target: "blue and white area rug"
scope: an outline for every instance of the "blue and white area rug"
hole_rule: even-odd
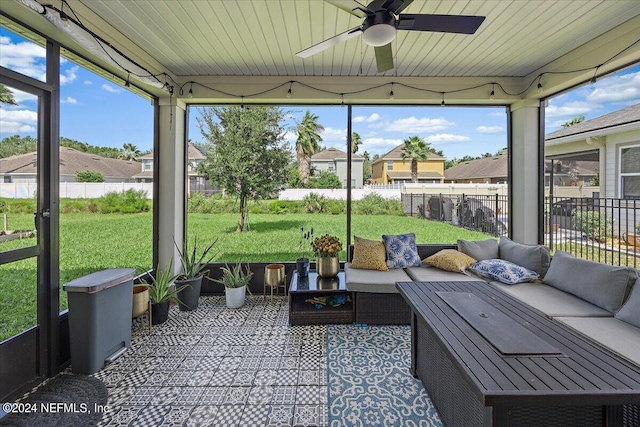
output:
[[[351,426],[358,427],[392,426],[415,427],[441,427],[442,423],[420,380],[413,378],[410,372],[410,340],[411,332],[409,326],[377,326],[329,325],[327,329],[327,361],[329,416],[329,427]]]

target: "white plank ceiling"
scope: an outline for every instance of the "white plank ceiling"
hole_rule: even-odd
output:
[[[360,19],[321,0],[179,0],[169,1],[147,0],[70,0],[72,6],[79,1],[177,76],[219,75],[230,76],[377,76],[373,50],[357,37],[307,59],[296,58],[295,53],[334,35],[360,25]],[[475,35],[467,35],[404,31],[399,31],[393,45],[396,67],[385,75],[424,77],[487,76],[522,77],[640,14],[640,1],[636,0],[529,0],[415,0],[403,13],[421,13],[481,15],[487,17]]]

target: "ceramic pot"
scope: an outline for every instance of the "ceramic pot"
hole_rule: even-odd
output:
[[[153,303],[151,307],[152,315],[152,325],[156,325],[161,324],[167,321],[169,313],[170,302],[171,301],[167,300],[160,303]]]
[[[307,258],[298,258],[296,261],[296,270],[298,274],[299,277],[307,277],[309,272],[310,260]]]
[[[184,289],[178,292],[177,297],[179,301],[179,307],[180,311],[190,311],[195,310],[198,306],[198,305],[203,277],[202,275],[195,278],[184,280],[176,280],[175,283],[178,289],[185,285],[187,285]]]
[[[239,308],[244,305],[245,299],[246,288],[245,286],[237,288],[230,288],[226,287],[225,290],[226,303],[228,308]]]
[[[320,277],[333,277],[337,276],[340,268],[339,257],[335,256],[336,257],[318,257],[316,265],[317,272]]]

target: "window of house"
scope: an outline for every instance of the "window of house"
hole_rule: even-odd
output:
[[[5,175],[4,178],[4,183],[10,183],[12,182],[11,177],[12,176]]]
[[[391,161],[387,161],[387,170],[393,170],[393,161],[389,160]]]
[[[633,146],[620,147],[620,197],[626,199],[640,199],[640,145]]]
[[[333,171],[335,170],[335,166],[334,163],[328,163],[328,165],[327,170],[329,171]]]
[[[147,161],[145,162],[144,163],[144,170],[147,171],[151,171],[152,169],[152,163]]]

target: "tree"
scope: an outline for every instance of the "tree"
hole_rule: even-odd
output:
[[[312,188],[333,189],[338,188],[342,188],[342,184],[338,176],[334,172],[330,171],[321,171],[317,176],[313,176],[309,181],[309,187]]]
[[[563,124],[562,125],[563,128],[567,128],[574,125],[582,122],[585,120],[585,116],[584,115],[580,115],[580,116],[575,117],[570,121],[568,121]]]
[[[298,136],[296,143],[296,152],[301,182],[303,186],[307,185],[310,174],[310,160],[312,155],[320,151],[319,143],[323,140],[319,133],[325,128],[317,122],[319,116],[310,113],[308,109],[296,129]]]
[[[403,161],[410,159],[411,163],[411,178],[413,183],[418,183],[418,161],[426,161],[430,156],[429,143],[424,142],[424,139],[417,136],[412,136],[405,140],[404,141],[404,146],[402,149],[401,157]]]
[[[291,153],[284,139],[285,130],[283,125],[287,112],[275,107],[257,106],[245,107],[233,106],[231,107],[210,107],[202,108],[198,124],[204,138],[209,142],[205,161],[198,166],[198,172],[220,187],[228,194],[237,196],[239,203],[239,213],[236,232],[248,231],[247,204],[250,199],[257,200],[269,197],[287,182],[288,174],[288,165],[291,160]]]
[[[141,154],[140,150],[137,147],[137,146],[131,143],[124,143],[123,145],[122,152],[119,157],[120,159],[137,161]]]
[[[352,132],[351,144],[352,148],[352,152],[353,154],[357,153],[358,150],[360,145],[362,144],[362,140],[360,135],[356,132]]]
[[[372,175],[372,162],[370,158],[370,154],[366,150],[363,154],[364,159],[363,166],[363,184],[368,182],[370,179]]]
[[[0,83],[0,103],[2,103],[12,105],[18,105],[18,103],[16,102],[12,91],[5,86],[5,85]]]
[[[93,171],[88,170],[86,171],[82,171],[76,172],[76,182],[103,182],[105,181],[104,177],[101,173]]]
[[[14,135],[2,139],[0,142],[0,158],[4,158],[29,153],[37,151],[37,139],[27,136],[22,137],[19,135]]]

